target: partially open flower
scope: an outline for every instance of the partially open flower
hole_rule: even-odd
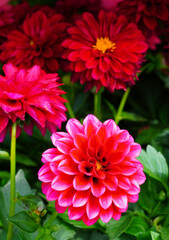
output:
[[[73,71],[72,78],[73,81],[78,81],[82,84],[86,83],[87,90],[95,86],[97,86],[97,92],[102,85],[112,91],[116,89],[126,89],[127,86],[131,86],[135,83],[134,79],[140,67],[140,64],[147,49],[147,45],[144,41],[144,38],[141,32],[134,23],[128,23],[126,17],[121,15],[117,17],[114,13],[100,11],[98,18],[100,19],[96,20],[92,14],[85,12],[80,20],[76,21],[76,25],[69,28],[68,30],[69,36],[62,44],[65,49],[62,56],[65,59],[69,60],[69,70]]]
[[[108,222],[113,218],[117,220],[121,218],[121,213],[126,212],[128,207],[128,202],[137,202],[140,189],[140,184],[144,184],[145,178],[142,164],[136,158],[140,155],[141,148],[139,144],[135,143],[132,137],[127,130],[120,130],[113,120],[108,120],[102,123],[93,115],[88,115],[83,122],[83,126],[77,119],[70,119],[66,125],[67,133],[62,132],[54,133],[51,138],[55,147],[47,150],[43,154],[42,160],[44,164],[41,168],[38,173],[39,180],[42,181],[42,192],[46,194],[47,200],[51,201],[55,200],[55,204],[56,210],[60,213],[64,212],[68,207],[68,215],[71,220],[81,220],[87,225],[93,225],[99,218],[104,222]]]
[[[33,126],[36,125],[44,135],[47,127],[51,132],[55,132],[57,127],[61,128],[61,123],[66,120],[66,115],[65,113],[66,109],[63,103],[65,101],[60,95],[64,93],[63,91],[58,88],[61,84],[56,81],[59,79],[58,74],[47,74],[41,70],[39,66],[35,66],[27,70],[18,68],[11,64],[7,64],[3,66],[5,76],[0,76],[0,143],[4,140],[8,129],[13,121],[18,123],[17,132],[17,137],[21,132],[21,127],[30,135],[32,134]]]

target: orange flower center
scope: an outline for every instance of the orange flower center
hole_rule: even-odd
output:
[[[102,36],[101,38],[97,38],[96,43],[96,45],[93,45],[93,48],[102,52],[103,53],[105,53],[108,49],[109,51],[109,49],[113,52],[116,47],[116,43],[115,43],[111,41],[110,41],[108,37],[103,38]]]
[[[31,47],[32,46],[34,45],[34,41],[32,39],[30,42]]]
[[[102,163],[101,165],[100,161],[96,161],[96,169],[98,170],[102,169]]]

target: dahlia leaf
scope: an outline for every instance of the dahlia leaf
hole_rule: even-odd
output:
[[[15,225],[22,230],[30,233],[35,232],[38,228],[39,227],[37,223],[24,211],[20,212],[16,214],[12,217],[8,219],[11,222]]]
[[[0,159],[5,159],[9,160],[10,158],[9,157],[9,153],[5,151],[0,150]]]
[[[151,177],[161,182],[165,185],[166,185],[168,178],[168,166],[166,160],[163,155],[159,152],[156,151],[156,149],[149,145],[148,144],[146,151],[142,150],[142,151],[138,159],[143,165],[144,167],[144,171]]]
[[[134,216],[132,219],[132,221],[128,228],[126,229],[125,233],[136,236],[136,237],[140,234],[146,231],[147,229],[148,231],[149,225],[143,218],[138,216]]]
[[[161,240],[160,234],[156,232],[152,231],[151,230],[151,234],[152,240]]]
[[[115,239],[123,233],[127,228],[130,224],[132,220],[132,215],[125,215],[127,216],[123,216],[117,221],[113,219],[109,222],[107,223],[106,227],[107,233],[110,239],[110,240],[114,240]]]

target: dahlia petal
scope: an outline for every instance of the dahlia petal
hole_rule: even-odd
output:
[[[20,101],[7,99],[8,100],[3,99],[5,100],[1,99],[1,106],[2,110],[6,113],[9,113],[13,111],[17,111],[22,109],[22,105]]]
[[[117,188],[117,186],[118,182],[117,177],[113,176],[109,174],[107,174],[106,177],[107,178],[103,180],[104,185],[111,191],[115,191]]]
[[[53,201],[58,199],[60,192],[58,192],[54,190],[50,187],[48,187],[48,189],[46,193],[46,197],[48,201]]]
[[[134,203],[138,201],[139,195],[137,194],[133,195],[129,195],[128,193],[127,198],[128,196],[128,201],[132,203]]]
[[[59,175],[60,173],[59,169],[58,171],[58,166],[60,162],[61,161],[53,161],[49,163],[51,171],[56,175]]]
[[[27,126],[26,122],[23,128],[26,133],[31,136],[33,133],[33,126],[34,126],[32,122],[28,125]]]
[[[90,59],[91,55],[91,50],[82,49],[80,55],[81,60],[86,61],[89,59]]]
[[[124,160],[125,154],[125,152],[111,151],[113,152],[110,152],[107,156],[107,157],[109,161],[110,163],[111,161],[111,165],[115,165],[120,163]],[[110,150],[112,150],[111,147]]]
[[[103,195],[99,197],[99,202],[102,208],[105,209],[106,209],[110,207],[112,203],[112,198],[113,200],[112,195],[110,191],[106,191]]]
[[[113,214],[112,218],[118,221],[121,217],[121,213],[114,209],[113,210]]]
[[[16,67],[12,64],[11,63],[3,65],[3,68],[2,69],[7,77],[7,78],[11,79],[10,78],[14,76],[14,75],[17,71],[17,67]]]
[[[71,189],[68,189],[60,193],[58,200],[58,202],[59,206],[63,207],[67,207],[72,205],[72,200],[75,193],[75,190],[73,188],[69,188]]]
[[[70,138],[69,134],[62,132],[56,132],[52,134],[51,139],[54,146],[56,147],[56,141],[57,143],[60,138]]]
[[[80,172],[84,173],[84,174],[89,176],[93,175],[93,164],[89,163],[91,162],[86,161],[82,161],[81,163],[80,161],[78,168]]]
[[[118,186],[123,189],[126,190],[130,189],[131,188],[131,184],[130,180],[126,177],[120,177],[118,180]]]
[[[99,80],[103,74],[102,70],[101,72],[98,66],[94,67],[96,68],[93,68],[92,72],[92,76],[94,80]]]
[[[7,128],[4,129],[4,130],[0,132],[0,142],[3,142],[7,133]]]
[[[68,210],[68,215],[70,220],[77,220],[82,217],[85,212],[85,207],[84,206],[82,207],[76,207],[70,206]]]
[[[91,187],[91,191],[92,193],[95,197],[99,197],[104,194],[104,193],[106,189],[105,185],[101,182],[103,181],[97,178],[93,178],[93,179]]]
[[[55,148],[49,148],[51,149],[47,149],[47,150],[43,152],[42,157],[45,158],[46,161],[50,162],[57,156],[58,152],[59,151]]]
[[[128,162],[122,162],[121,167],[120,165],[121,173],[122,175],[129,176],[134,174],[137,170],[137,169],[132,163]]]
[[[59,205],[57,199],[55,202],[55,208],[58,213],[64,213],[66,211],[67,207],[63,207]]]
[[[39,123],[41,127],[45,127],[45,123],[46,119],[43,113],[41,112],[43,111],[41,111],[36,108],[32,106],[31,107],[28,105],[26,105],[26,109],[29,115],[36,121],[37,121],[38,125]]]
[[[131,181],[131,186],[129,190],[127,190],[127,193],[133,195],[138,194],[140,191],[140,187],[138,183],[137,184],[137,180],[136,182],[133,178]]]
[[[109,69],[110,65],[108,64],[107,63],[104,58],[105,57],[99,59],[99,67],[102,72],[107,72]]]
[[[81,150],[87,149],[88,143],[86,136],[84,134],[78,133],[74,138],[74,143],[77,148]]]
[[[87,69],[91,69],[96,68],[96,67],[98,63],[97,59],[90,57],[92,58],[89,58],[86,62],[86,67]]]
[[[41,185],[42,191],[45,195],[46,194],[48,190],[48,187],[49,189],[51,185],[50,181],[49,183],[42,182],[42,187]]]
[[[66,129],[68,133],[69,133],[72,138],[74,138],[77,133],[84,133],[84,129],[82,125],[78,120],[74,119],[70,119],[70,121],[69,119],[66,125]]]
[[[3,116],[0,115],[0,133],[7,127],[9,119],[7,118],[9,117]]]
[[[97,128],[97,125],[94,124],[91,119],[88,119],[85,123],[85,135],[89,138],[92,134],[96,132]]]
[[[52,172],[49,165],[48,164],[44,164],[40,169],[38,172],[38,179],[43,182],[51,182],[54,178],[55,176]]]
[[[74,164],[74,162],[69,159],[64,159],[66,160],[62,160],[59,164],[57,169],[62,172],[69,175],[74,175],[78,173],[78,169],[76,164]]]
[[[60,175],[56,176],[53,180],[51,184],[51,186],[54,190],[61,191],[65,190],[72,186],[73,178],[72,176],[63,174],[61,173]]]
[[[88,144],[90,148],[98,149],[97,148],[100,144],[101,146],[101,141],[98,135],[97,134],[93,134],[93,136],[92,134],[88,141]]]
[[[69,152],[71,153],[69,153],[75,163],[79,163],[84,160],[86,160],[86,156],[82,150],[75,148],[74,148]]]
[[[108,130],[107,132],[109,132],[110,136],[111,136],[118,132],[119,131],[119,127],[117,126],[113,120],[106,120],[103,124],[105,125]]]
[[[108,223],[111,219],[113,215],[113,209],[111,205],[110,207],[105,210],[106,209],[101,209],[100,212],[99,216],[100,214],[100,218],[103,222]]]
[[[115,152],[113,152],[111,151],[116,150],[117,146],[117,141],[116,141],[114,136],[110,136],[112,137],[107,138],[104,143],[104,147],[106,148],[106,152],[111,152],[115,154],[117,153]],[[120,158],[114,158],[115,160]],[[123,156],[124,158],[124,153]]]
[[[100,205],[98,199],[99,198],[94,197],[91,195],[86,205],[86,212],[89,219],[93,219],[97,217],[99,215],[100,209]]]
[[[97,218],[89,219],[87,215],[88,214],[84,214],[82,218],[82,219],[85,224],[85,225],[90,226],[97,222],[97,221],[99,218],[99,216],[95,217]]]
[[[149,29],[153,31],[156,27],[157,25],[157,21],[155,17],[151,16],[152,17],[145,15],[143,16],[143,20],[145,24]]]
[[[46,61],[45,62],[44,65],[45,63],[47,67],[50,72],[57,72],[59,68],[59,64],[57,60],[53,58],[48,58],[44,60]]]
[[[79,61],[75,63],[75,67],[74,68],[75,72],[81,72],[86,70],[86,67],[84,62],[83,61]]]
[[[128,140],[129,138],[129,132],[126,130],[120,130],[116,136],[117,141],[119,142],[123,142]]]
[[[63,138],[59,140],[60,141],[55,142],[56,146],[61,153],[65,154],[69,154],[70,151],[73,146],[73,143],[71,139],[67,138]]]
[[[136,143],[132,143],[131,148],[130,146],[130,151],[128,155],[128,156],[137,157],[140,155],[141,151],[141,146],[140,145]]]
[[[71,52],[68,56],[68,60],[73,61],[79,61],[80,59],[80,53],[78,51],[75,51]]]
[[[73,202],[73,206],[75,207],[79,207],[84,206],[87,202],[90,194],[90,190],[86,190],[88,191],[76,191],[76,193],[74,194],[72,202]]]
[[[97,130],[96,133],[100,138],[102,143],[106,140],[104,139],[107,139],[108,135],[106,126],[102,124]]]
[[[137,171],[133,176],[132,174],[132,178],[136,180],[139,185],[143,184],[145,182],[146,178],[145,173],[144,175],[143,171]]]
[[[75,176],[73,181],[73,185],[75,189],[80,191],[89,189],[91,186],[91,180],[90,176],[85,175],[81,173]]]
[[[118,192],[113,194],[112,193],[113,201],[113,202],[115,205],[116,206],[119,208],[123,208],[122,209],[127,207],[128,205],[128,200],[127,195],[123,193]]]

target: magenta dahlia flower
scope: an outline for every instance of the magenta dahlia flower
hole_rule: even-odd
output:
[[[59,95],[65,93],[58,88],[61,84],[56,81],[59,79],[58,74],[47,74],[41,70],[39,66],[35,66],[27,70],[18,68],[11,64],[7,64],[3,66],[3,70],[6,76],[0,76],[0,143],[4,140],[8,128],[10,128],[11,122],[18,122],[17,131],[17,135],[18,137],[21,131],[21,125],[23,128],[30,136],[32,134],[33,126],[36,124],[44,136],[46,128],[47,128],[52,132],[56,131],[56,127],[61,127],[61,123],[66,120],[66,115],[65,113],[66,109],[64,105],[65,100]]]
[[[169,18],[169,0],[135,0],[129,1],[131,0],[124,0],[126,1],[121,1],[118,5],[119,11],[118,9],[118,14],[124,14],[129,20],[130,21],[136,23],[138,26],[142,31],[150,48],[155,50],[156,48],[156,44],[160,44],[158,25],[158,21],[167,21]]]
[[[34,65],[39,65],[43,69],[48,72],[57,72],[59,66],[58,59],[61,53],[61,49],[60,43],[63,39],[62,38],[64,34],[67,24],[63,22],[63,17],[59,14],[57,14],[50,16],[43,11],[38,11],[30,15],[28,14],[23,23],[20,29],[11,31],[8,35],[7,39],[1,47],[1,52],[0,57],[1,61],[6,62],[10,62],[20,67],[20,68],[24,68],[28,69]]]
[[[63,41],[62,45],[65,49],[62,58],[69,60],[69,70],[73,71],[72,78],[73,82],[79,80],[81,84],[87,83],[86,88],[87,90],[96,85],[98,91],[102,85],[112,91],[119,89],[123,89],[125,90],[128,85],[132,85],[135,83],[134,78],[140,66],[140,64],[147,49],[147,45],[144,41],[144,38],[140,30],[138,30],[136,25],[132,23],[128,23],[124,15],[118,17],[113,13],[100,11],[98,21],[94,18],[92,14],[86,12],[82,15],[82,19],[76,21],[76,25],[71,27],[68,29],[69,37]]]
[[[53,133],[51,138],[55,147],[45,151],[42,156],[42,161],[44,164],[38,172],[38,177],[42,184],[42,190],[49,201],[55,201],[56,210],[62,214],[68,207],[68,215],[71,220],[81,220],[87,225],[93,225],[99,218],[106,223],[112,218],[117,220],[121,218],[121,213],[126,212],[129,202],[137,202],[140,189],[140,184],[144,184],[145,178],[142,164],[136,158],[140,155],[141,148],[139,144],[135,143],[132,137],[127,130],[120,130],[113,120],[108,120],[102,123],[93,115],[88,115],[83,122],[83,126],[77,119],[70,119],[66,125],[67,133],[61,132]]]

